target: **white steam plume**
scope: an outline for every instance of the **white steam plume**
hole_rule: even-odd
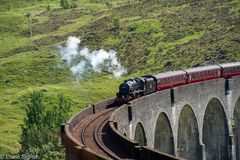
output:
[[[84,78],[85,75],[91,70],[98,73],[101,73],[103,68],[107,69],[110,72],[116,77],[119,77],[127,73],[127,70],[122,66],[121,65],[116,56],[116,51],[112,50],[111,49],[108,53],[107,51],[103,49],[90,52],[88,48],[84,48],[79,50],[79,46],[81,42],[79,38],[73,37],[69,37],[67,43],[66,47],[60,46],[59,47],[61,54],[61,59],[65,61],[70,67],[71,72],[78,78]]]

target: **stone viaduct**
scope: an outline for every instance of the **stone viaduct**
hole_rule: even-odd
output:
[[[166,90],[142,97],[133,101],[127,105],[119,108],[115,112],[114,120],[116,124],[118,131],[131,139],[136,140],[142,145],[146,145],[155,149],[181,157],[194,160],[236,160],[240,159],[240,81],[240,77],[238,76],[227,80],[222,78],[183,86]]]

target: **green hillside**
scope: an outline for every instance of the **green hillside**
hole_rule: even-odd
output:
[[[74,4],[73,8],[67,9],[60,8],[59,0],[0,0],[0,100],[0,153],[17,153],[20,148],[19,139],[21,132],[21,126],[26,113],[24,109],[29,102],[29,93],[33,90],[39,90],[46,87],[49,91],[44,94],[48,97],[46,103],[51,104],[55,101],[57,94],[61,93],[71,101],[74,108],[72,112],[75,113],[88,104],[93,103],[114,96],[121,81],[128,77],[165,71],[217,63],[240,61],[240,0],[234,0],[198,0],[102,0],[69,0],[70,4]],[[68,67],[60,58],[60,53],[56,46],[65,44],[69,36],[80,37],[82,47],[86,46],[91,50],[100,49],[115,50],[123,66],[127,68],[129,75],[116,80],[107,71],[100,74],[94,73],[83,81],[76,82]],[[32,35],[32,41],[29,37],[29,20],[31,21]],[[31,14],[30,19],[27,15]]]

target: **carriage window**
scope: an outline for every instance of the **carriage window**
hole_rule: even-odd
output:
[[[195,77],[198,78],[199,77],[198,73],[195,73]]]
[[[209,77],[213,76],[212,75],[212,71],[211,69],[208,73]]]

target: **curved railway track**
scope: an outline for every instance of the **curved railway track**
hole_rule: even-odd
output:
[[[114,159],[118,159],[121,157],[119,157],[115,154],[108,148],[106,147],[104,142],[102,138],[103,135],[107,133],[102,131],[104,130],[103,129],[105,125],[107,125],[109,117],[111,116],[109,115],[107,116],[106,116],[94,130],[94,139],[97,143],[100,148],[108,155],[112,158]]]
[[[93,114],[83,119],[73,130],[73,136],[84,146],[88,148],[94,152],[105,157],[107,158],[105,159],[131,159],[131,157],[130,157],[123,152],[121,152],[121,148],[119,148],[118,144],[114,144],[109,135],[109,127],[108,120],[114,110],[114,108],[110,108],[101,111],[95,114]]]
[[[117,140],[111,138],[117,138],[112,134],[114,134],[110,124],[112,125],[112,121],[108,121],[114,111],[116,107],[107,108],[108,104],[102,110],[98,110],[95,114],[95,109],[93,109],[93,113],[91,110],[83,111],[86,116],[78,121],[77,119],[72,119],[72,121],[77,121],[77,125],[71,129],[71,135],[77,142],[78,140],[77,146],[80,147],[79,149],[83,151],[78,153],[74,150],[72,155],[76,155],[77,157],[72,156],[68,153],[68,160],[77,159],[75,160],[82,159],[102,159],[100,160],[107,159],[140,159],[144,160],[153,159],[157,160],[161,159],[168,160],[179,160],[181,159],[164,153],[157,152],[150,148],[146,148],[146,146],[142,148],[137,144],[133,146],[124,146],[130,143],[125,143],[119,139],[119,141],[115,141]],[[72,144],[76,146],[76,143]],[[91,107],[87,109],[92,109]],[[89,155],[94,155],[92,157]]]

